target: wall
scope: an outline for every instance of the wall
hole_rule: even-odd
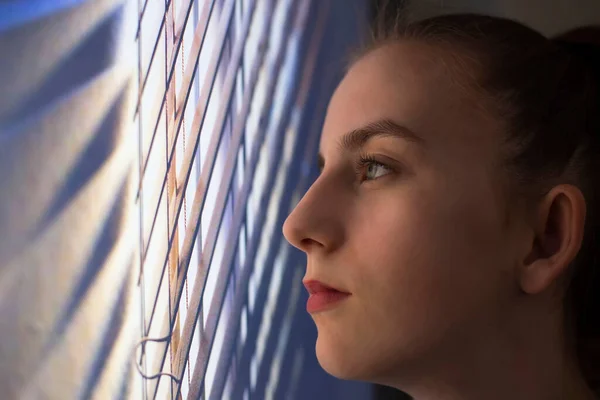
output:
[[[134,27],[125,0],[70,0],[52,1],[4,1],[0,7],[0,207],[0,385],[2,399],[114,399],[127,397],[132,370],[131,351],[134,341],[132,322],[132,265],[134,245],[126,231],[132,205],[129,174],[131,147],[125,132],[130,120],[132,94],[130,88],[125,37],[134,37],[125,27]]]
[[[600,24],[600,1],[596,0],[488,0],[484,1],[478,0],[412,0],[410,8],[416,17],[423,17],[446,12],[478,12],[512,18],[527,24],[547,35],[552,35],[569,29],[576,26],[590,24]]]

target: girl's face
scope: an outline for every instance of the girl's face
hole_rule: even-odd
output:
[[[340,378],[366,380],[390,384],[392,377],[422,377],[424,371],[447,368],[468,348],[474,348],[490,332],[502,329],[515,307],[519,293],[512,271],[517,251],[509,220],[500,153],[502,137],[498,123],[484,113],[466,96],[464,86],[451,76],[447,60],[442,59],[440,51],[422,44],[405,41],[376,49],[354,64],[335,92],[329,106],[320,144],[321,174],[286,221],[283,231],[289,242],[308,254],[305,280],[316,280],[352,295],[325,310],[311,314],[318,328],[317,357],[324,370]]]

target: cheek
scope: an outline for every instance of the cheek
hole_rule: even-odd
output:
[[[494,285],[497,257],[499,246],[498,228],[493,218],[487,218],[489,212],[478,203],[465,198],[449,199],[447,192],[437,193],[420,193],[416,192],[396,197],[393,204],[370,209],[381,209],[380,213],[371,213],[371,218],[360,218],[365,228],[353,230],[357,233],[354,249],[362,267],[358,272],[362,280],[376,283],[365,287],[365,291],[378,288],[372,296],[386,296],[385,301],[390,301],[394,307],[411,304],[406,313],[440,315],[441,324],[448,313],[448,307],[454,304],[459,308],[466,307]]]
[[[350,228],[352,235],[349,239],[354,257],[361,262],[360,272],[383,281],[406,282],[410,277],[410,281],[437,282],[452,282],[454,276],[479,270],[473,266],[482,261],[495,245],[496,226],[484,217],[485,211],[463,199],[452,199],[444,192],[439,193],[419,191],[391,194],[370,204],[365,203],[358,208],[354,226]]]
[[[340,260],[353,295],[347,305],[315,319],[319,332],[317,354],[324,368],[334,375],[344,378],[369,380],[394,368],[412,368],[435,359],[440,354],[482,334],[502,307],[507,285],[501,269],[506,263],[498,220],[493,211],[484,207],[490,203],[484,196],[474,197],[475,188],[471,184],[471,193],[467,196],[442,185],[431,185],[436,190],[403,187],[395,191],[372,193],[357,200],[347,218],[347,240]]]
[[[465,332],[477,330],[477,324],[485,325],[484,320],[500,288],[494,274],[497,247],[496,226],[484,219],[485,210],[473,209],[476,205],[466,201],[438,201],[443,195],[429,196],[417,192],[394,197],[393,204],[372,204],[358,211],[349,241],[348,262],[356,294],[355,302],[357,319],[353,324],[353,331],[366,343],[371,343],[376,347],[369,350],[367,354],[378,354],[383,360],[390,354],[419,357],[453,334],[460,336]]]
[[[480,262],[484,253],[481,247],[466,245],[474,237],[480,236],[482,232],[475,232],[454,214],[443,209],[444,205],[434,201],[424,201],[422,196],[407,197],[390,207],[381,207],[382,213],[371,213],[371,219],[362,218],[364,228],[355,230],[354,259],[359,260],[355,273],[359,276],[357,286],[371,301],[364,303],[365,310],[375,319],[404,325],[404,329],[424,330],[418,335],[425,334],[433,328],[432,324],[444,324],[451,316],[448,308],[469,285],[478,283],[470,267]]]

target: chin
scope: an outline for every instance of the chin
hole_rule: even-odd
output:
[[[356,360],[357,356],[350,351],[345,351],[339,347],[332,344],[328,341],[318,338],[316,342],[315,350],[317,359],[321,367],[329,374],[337,378],[347,380],[363,380],[364,371],[359,368],[360,362]]]
[[[353,345],[348,345],[339,340],[328,340],[320,336],[318,337],[315,348],[317,360],[322,368],[329,374],[337,378],[345,380],[366,381],[373,382],[378,381],[376,371],[381,371],[381,366],[379,362],[371,356],[374,354],[365,354],[360,347]]]
[[[315,348],[317,360],[322,368],[329,374],[339,379],[370,382],[395,387],[401,382],[414,378],[413,374],[418,363],[416,361],[417,355],[412,352],[404,352],[401,348],[369,346],[364,343],[358,344],[353,340],[345,341],[344,338],[349,339],[348,335],[330,335],[319,333]]]

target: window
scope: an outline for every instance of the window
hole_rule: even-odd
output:
[[[137,101],[134,132],[138,136],[137,201],[139,216],[139,276],[140,340],[135,356],[140,378],[135,388],[141,398],[242,398],[255,390],[274,308],[272,303],[282,289],[280,284],[289,247],[282,243],[272,244],[281,207],[289,208],[289,173],[297,152],[298,129],[315,66],[326,13],[323,2],[291,0],[177,0],[157,1],[139,0]],[[245,347],[249,332],[248,315],[257,312],[256,305],[259,297],[263,323],[252,330],[257,342]],[[265,386],[265,397],[270,398],[278,380],[276,358]],[[278,348],[283,347],[289,335],[290,322],[281,322]],[[290,303],[299,296],[301,275],[294,277]],[[311,141],[314,150],[316,134]]]

